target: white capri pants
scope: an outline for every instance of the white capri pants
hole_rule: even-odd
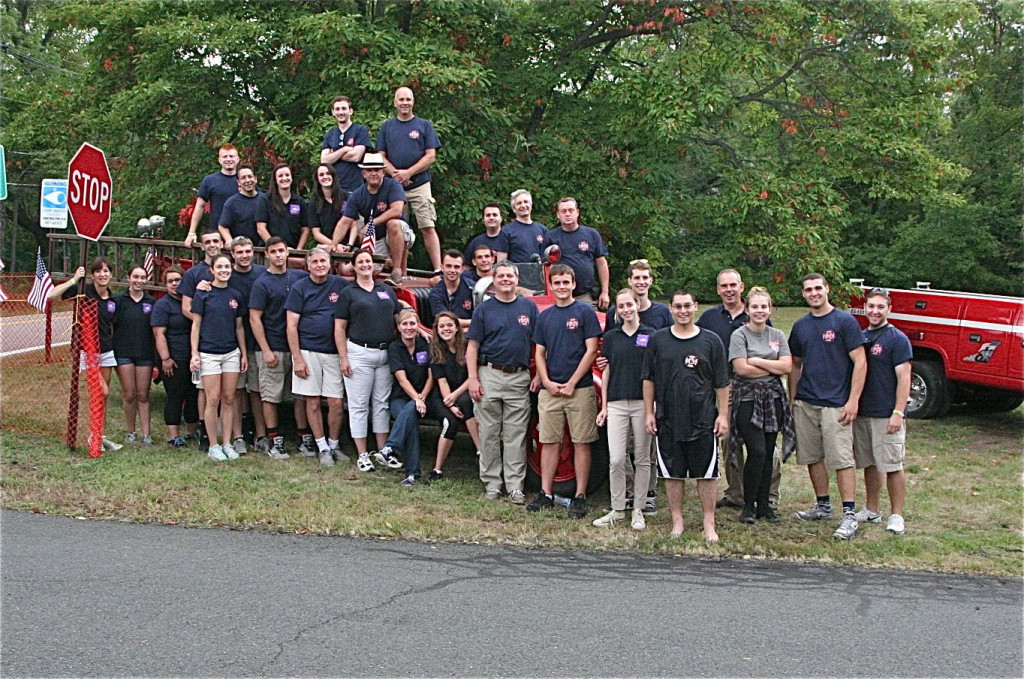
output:
[[[353,438],[367,438],[370,432],[367,426],[372,407],[372,433],[388,433],[390,429],[390,414],[388,403],[393,380],[389,367],[387,350],[362,347],[349,340],[347,344],[347,352],[352,375],[344,378],[345,391],[348,396],[348,402],[350,433]]]

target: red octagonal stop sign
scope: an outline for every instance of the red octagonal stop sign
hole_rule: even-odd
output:
[[[67,204],[77,232],[81,237],[95,241],[99,239],[110,220],[112,193],[112,181],[103,150],[84,142],[69,164]]]

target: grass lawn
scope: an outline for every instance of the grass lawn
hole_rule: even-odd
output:
[[[278,462],[254,453],[234,463],[214,463],[196,449],[174,450],[163,444],[163,425],[154,427],[158,446],[128,448],[91,460],[82,449],[73,453],[51,438],[5,431],[0,436],[0,485],[4,508],[90,518],[314,534],[513,545],[526,548],[605,550],[721,558],[764,558],[889,568],[1020,576],[1024,557],[1022,526],[1022,416],[1018,412],[986,416],[957,414],[935,421],[910,421],[908,438],[907,535],[892,537],[879,525],[864,526],[855,540],[844,542],[830,538],[837,521],[809,524],[793,519],[793,512],[814,502],[806,471],[790,463],[783,468],[781,524],[741,524],[736,510],[719,511],[720,544],[708,546],[701,537],[699,507],[693,484],[688,485],[685,506],[687,531],[681,539],[669,539],[670,521],[663,498],[646,531],[596,529],[589,524],[608,504],[607,485],[590,499],[592,510],[586,521],[570,521],[563,510],[531,514],[504,501],[483,501],[471,441],[461,434],[442,482],[405,489],[400,487],[401,472],[358,473],[351,464],[321,471],[316,462],[293,453],[292,459]],[[111,438],[124,437],[116,379],[108,420]],[[431,469],[437,430],[423,431],[423,470]],[[786,329],[803,310],[780,310],[777,325]],[[159,423],[163,393],[159,387],[153,390],[154,421]],[[860,481],[858,499],[864,499]],[[7,389],[5,399],[16,397]]]

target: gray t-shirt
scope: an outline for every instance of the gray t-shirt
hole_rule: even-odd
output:
[[[764,332],[758,333],[749,329],[748,325],[745,324],[731,334],[728,358],[730,363],[737,358],[748,358],[753,357],[769,359],[775,359],[791,355],[786,338],[783,332],[773,327],[767,326]],[[768,375],[763,377],[753,378],[741,378],[759,382],[769,382],[780,379],[777,375]]]

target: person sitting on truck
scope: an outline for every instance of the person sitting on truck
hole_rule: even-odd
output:
[[[485,232],[476,236],[469,241],[465,250],[465,257],[470,258],[478,245],[485,244],[490,246],[495,256],[499,260],[507,258],[510,245],[509,235],[503,231],[501,222],[502,218],[500,204],[492,202],[485,205],[483,209],[483,220],[485,227]]]
[[[196,200],[191,217],[188,234],[184,240],[184,245],[189,248],[196,242],[198,231],[206,206],[210,205],[208,229],[216,229],[220,222],[220,216],[226,201],[238,192],[238,185],[235,172],[239,162],[238,150],[231,144],[223,144],[218,151],[218,159],[221,169],[204,177],[196,194]]]
[[[310,232],[306,214],[307,208],[305,200],[294,191],[291,167],[286,163],[279,163],[272,169],[271,182],[266,193],[261,194],[256,213],[255,224],[262,242],[266,242],[272,236],[281,236],[291,249],[305,249]]]
[[[538,399],[538,427],[541,450],[541,489],[537,496],[527,507],[528,512],[553,507],[553,487],[564,430],[567,422],[574,450],[573,460],[575,469],[576,489],[567,510],[571,518],[583,518],[588,510],[586,497],[591,459],[591,443],[598,439],[596,396],[591,368],[597,353],[601,329],[594,307],[573,299],[575,275],[571,266],[556,263],[550,270],[550,281],[556,304],[539,314],[533,337],[536,348],[537,377],[533,385],[542,387]]]
[[[609,271],[607,259],[608,251],[598,230],[579,224],[580,213],[576,199],[571,197],[564,197],[556,204],[560,225],[548,231],[544,241],[544,250],[552,245],[558,245],[561,251],[561,262],[573,268],[576,279],[576,288],[573,294],[577,300],[605,311],[609,305]]]
[[[463,271],[463,255],[457,250],[446,250],[442,258],[442,281],[432,288],[429,294],[429,300],[431,312],[435,316],[443,311],[448,311],[454,314],[459,320],[462,327],[467,328],[472,317],[473,307],[473,291],[471,285],[462,277]]]
[[[428,399],[428,408],[440,413],[441,427],[434,467],[429,478],[431,482],[441,480],[443,476],[443,466],[453,446],[460,422],[464,422],[479,455],[480,446],[479,431],[475,415],[473,402],[468,392],[468,370],[466,366],[466,338],[457,316],[449,311],[441,311],[435,318],[430,346],[431,370],[436,386]]]
[[[829,301],[829,286],[823,274],[811,273],[803,277],[802,294],[811,311],[793,324],[789,340],[794,365],[788,381],[790,403],[793,407],[797,440],[797,463],[807,466],[816,499],[815,507],[795,513],[797,518],[806,521],[831,520],[832,512],[829,491],[829,470],[835,470],[843,511],[843,520],[833,535],[839,539],[851,539],[857,534],[858,524],[855,514],[856,480],[852,426],[857,417],[866,373],[864,338],[858,323],[849,313],[835,308]]]
[[[492,268],[495,262],[494,252],[487,244],[480,244],[474,248],[471,256],[471,260],[472,267],[464,269],[462,276],[472,288],[483,277],[492,275]]]
[[[867,362],[867,374],[853,431],[856,466],[864,470],[866,504],[856,515],[858,523],[881,523],[880,499],[883,476],[889,493],[891,511],[885,530],[900,536],[905,530],[903,510],[906,487],[903,464],[905,455],[906,411],[910,390],[913,351],[908,336],[887,322],[892,303],[888,290],[873,287],[867,294],[864,305],[868,326],[863,332]]]
[[[515,218],[501,228],[509,240],[509,249],[506,257],[511,261],[518,263],[524,263],[533,261],[534,255],[540,256],[543,251],[543,243],[548,231],[545,225],[532,219],[532,197],[529,191],[525,189],[519,189],[511,193],[510,202]]]
[[[238,166],[237,174],[238,192],[226,201],[217,226],[224,243],[230,242],[234,237],[241,236],[248,237],[256,246],[263,246],[264,240],[260,235],[256,227],[257,215],[262,197],[258,189],[257,178],[253,166],[247,163],[243,163]]]

